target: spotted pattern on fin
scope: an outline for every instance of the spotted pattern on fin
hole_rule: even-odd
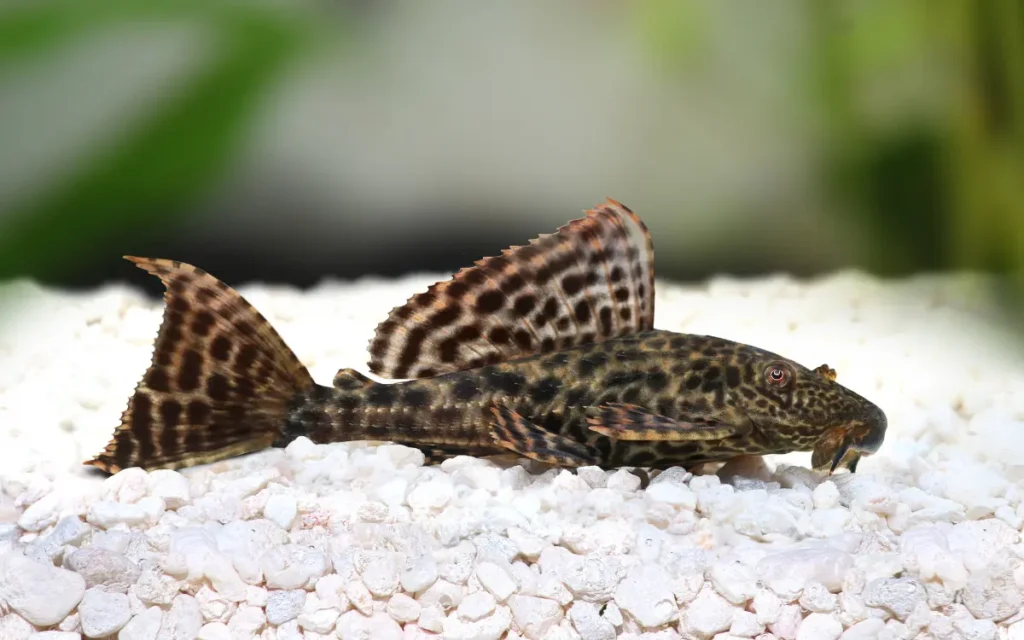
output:
[[[484,259],[410,298],[404,305],[395,308],[378,327],[369,347],[369,371],[387,379],[422,378],[493,364],[524,356],[545,353],[652,329],[654,313],[653,245],[646,227],[637,215],[622,205],[610,199],[583,217],[569,222],[554,233],[540,235],[524,246],[512,246],[497,256]]]
[[[569,467],[593,465],[598,461],[592,451],[584,444],[545,430],[504,405],[492,407],[494,417],[492,435],[494,442],[503,448],[519,454],[527,458],[554,465]]]
[[[275,440],[284,424],[289,403],[297,393],[315,386],[310,374],[263,316],[233,289],[197,267],[171,260],[125,257],[144,270],[159,277],[165,286],[163,319],[156,338],[151,363],[136,388],[105,451],[85,463],[112,474],[134,465],[148,469],[187,467],[266,448]]]
[[[733,434],[735,430],[734,426],[715,423],[683,422],[647,411],[641,407],[629,404],[615,403],[607,403],[593,409],[587,420],[589,429],[597,433],[619,440],[642,441],[698,441],[723,439]]]

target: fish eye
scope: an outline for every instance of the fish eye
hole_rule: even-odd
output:
[[[782,387],[788,384],[792,377],[791,373],[788,367],[776,363],[768,366],[765,371],[765,376],[769,383],[775,386]]]

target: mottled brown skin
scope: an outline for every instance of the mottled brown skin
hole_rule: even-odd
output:
[[[476,263],[392,309],[369,344],[369,371],[384,378],[414,378],[403,382],[377,383],[352,369],[341,369],[330,388],[318,384],[265,318],[235,290],[197,267],[168,259],[128,258],[165,283],[164,313],[151,360],[105,450],[85,463],[111,473],[128,467],[181,468],[284,445],[303,435],[319,443],[356,440],[389,441],[422,448],[432,463],[457,454],[484,455],[511,453],[556,465],[653,468],[721,461],[739,456],[813,450],[812,466],[831,472],[842,466],[854,471],[861,456],[875,452],[883,442],[887,418],[877,406],[836,382],[835,372],[825,365],[813,370],[756,347],[713,337],[654,330],[653,244],[640,218],[621,204],[610,200],[560,229]]]
[[[818,457],[831,467],[836,455],[853,468],[860,454],[874,452],[881,445],[886,427],[886,417],[875,405],[823,375],[772,353],[751,346],[713,337],[656,330],[546,354],[420,380],[385,384],[373,382],[350,371],[342,375],[341,388],[318,387],[296,402],[279,446],[302,434],[319,443],[355,439],[394,441],[425,449],[433,462],[456,454],[494,455],[508,452],[492,440],[493,408],[504,406],[544,431],[586,445],[585,453],[592,457],[578,462],[606,467],[662,468],[728,460],[739,455],[784,453],[824,446]],[[634,405],[649,415],[665,417],[677,425],[701,417],[726,420],[711,433],[680,441],[687,434],[679,430],[671,437],[652,441],[615,439],[594,431],[587,421],[590,416],[600,425],[601,407],[613,403]],[[791,372],[791,380],[782,386],[770,382],[765,372],[780,366]],[[860,427],[866,430],[865,438],[844,442],[842,435]],[[546,460],[572,467],[572,460]]]

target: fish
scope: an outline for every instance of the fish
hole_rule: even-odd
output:
[[[587,466],[660,470],[675,466],[687,468],[744,457],[810,451],[813,470],[855,472],[860,459],[877,453],[884,441],[888,418],[880,407],[837,381],[837,373],[826,364],[813,368],[759,347],[711,335],[681,333],[655,328],[654,246],[646,224],[630,208],[610,198],[554,231],[477,261],[408,298],[381,321],[368,345],[368,374],[349,367],[339,369],[330,386],[320,384],[261,313],[231,287],[196,266],[170,259],[124,256],[164,283],[163,313],[150,360],[105,450],[83,463],[111,474],[127,468],[176,469],[210,463],[288,444],[302,436],[317,444],[351,441],[389,442],[419,449],[429,465],[457,456],[509,456],[569,469]]]

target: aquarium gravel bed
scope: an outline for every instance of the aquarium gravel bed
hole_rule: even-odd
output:
[[[302,437],[287,447],[180,472],[128,469],[108,478],[80,464],[104,447],[149,356],[162,311],[158,302],[125,285],[69,294],[18,281],[1,287],[0,351],[0,638],[225,639],[229,638],[454,639],[646,639],[1024,639],[1024,544],[1024,359],[1019,345],[998,329],[988,281],[969,275],[882,281],[850,271],[804,282],[789,278],[719,279],[691,287],[658,282],[657,328],[712,334],[764,347],[813,367],[827,362],[841,383],[881,405],[890,421],[881,453],[863,460],[856,475],[821,476],[808,471],[809,454],[740,460],[723,467],[653,473],[648,487],[631,471],[582,468],[577,473],[518,462],[457,458],[429,468],[414,448],[366,443],[315,445]],[[252,285],[238,288],[268,318],[320,383],[329,384],[337,368],[353,366],[365,373],[366,345],[386,312],[438,278],[326,282],[308,291]]]

